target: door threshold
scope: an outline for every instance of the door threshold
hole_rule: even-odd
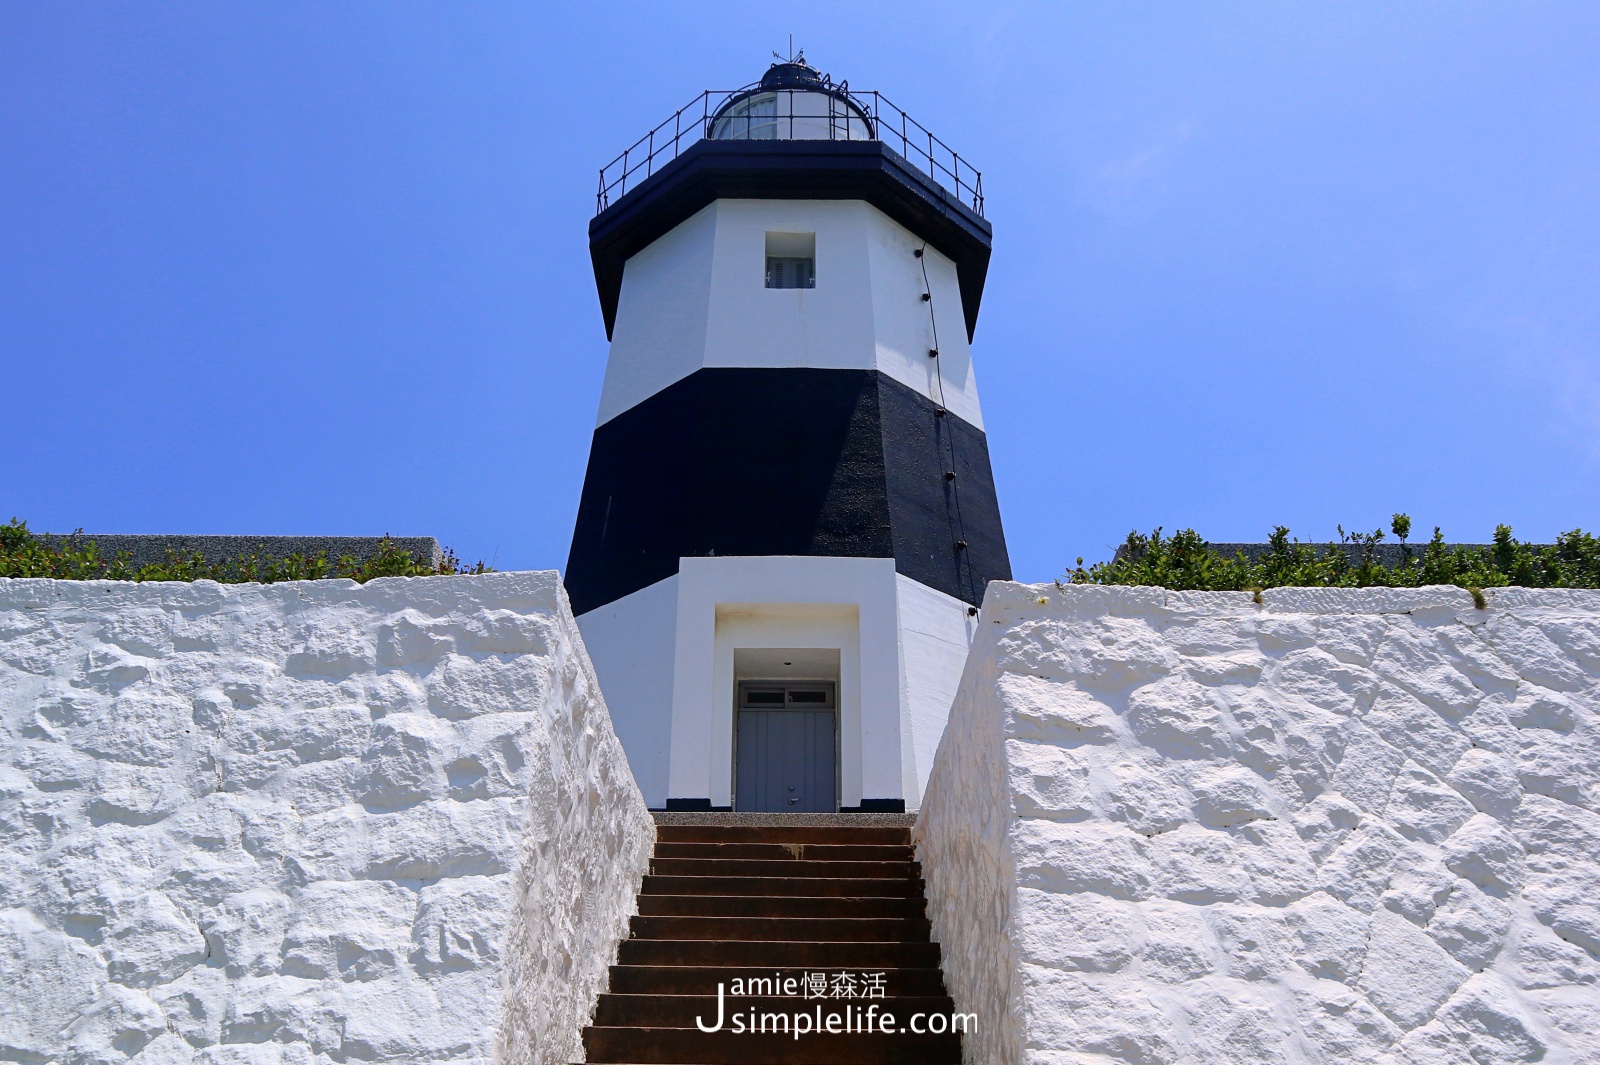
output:
[[[882,813],[876,812],[820,813],[747,812],[678,811],[651,811],[657,825],[704,825],[821,827],[838,826],[861,827],[909,827],[915,824],[918,816],[914,813]]]

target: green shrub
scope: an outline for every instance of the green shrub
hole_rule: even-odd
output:
[[[1148,536],[1132,531],[1115,559],[1085,568],[1081,560],[1060,579],[1066,583],[1159,586],[1177,590],[1261,590],[1274,587],[1417,587],[1429,585],[1455,585],[1473,591],[1475,600],[1481,600],[1480,588],[1507,586],[1542,588],[1600,588],[1600,540],[1577,529],[1560,535],[1551,546],[1517,542],[1509,525],[1497,526],[1492,545],[1447,545],[1437,526],[1429,543],[1418,549],[1409,544],[1410,520],[1406,514],[1395,514],[1390,528],[1400,542],[1399,558],[1390,565],[1378,557],[1377,545],[1385,538],[1384,530],[1350,534],[1339,528],[1340,540],[1320,546],[1290,539],[1288,527],[1278,526],[1270,536],[1266,552],[1249,559],[1242,552],[1225,557],[1190,528],[1164,538],[1159,527]]]
[[[323,551],[314,556],[296,554],[283,558],[243,555],[231,560],[210,562],[201,555],[179,556],[169,551],[162,562],[134,567],[126,554],[108,558],[100,553],[94,541],[53,543],[37,540],[20,518],[0,526],[0,577],[36,577],[79,580],[177,581],[213,580],[222,583],[273,583],[278,581],[347,578],[362,582],[378,577],[476,574],[493,571],[481,561],[466,568],[448,548],[440,565],[401,549],[386,534],[376,553],[363,560],[347,555],[331,562]]]

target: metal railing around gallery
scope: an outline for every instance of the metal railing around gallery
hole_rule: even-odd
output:
[[[746,140],[827,140],[880,141],[951,192],[981,217],[985,211],[981,173],[949,146],[877,91],[854,93],[841,83],[814,87],[762,89],[758,84],[734,90],[705,90],[600,169],[596,209],[598,214],[701,139]]]

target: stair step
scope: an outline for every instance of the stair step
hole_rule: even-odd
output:
[[[729,986],[736,980],[746,981],[777,976],[803,981],[805,972],[825,971],[831,973],[835,971],[862,972],[860,966],[840,965],[815,965],[808,969],[771,967],[763,964],[755,966],[701,965],[615,965],[609,969],[609,993],[621,995],[669,995],[714,996],[719,982]],[[865,971],[885,973],[885,984],[890,994],[908,996],[940,996],[946,993],[941,971],[935,967],[912,966],[877,966]]]
[[[868,896],[873,897],[924,898],[924,886],[921,879],[856,878],[827,878],[796,876],[701,876],[656,874],[644,877],[643,894],[686,895],[849,897]]]
[[[595,1026],[584,1031],[585,1059],[591,1063],[631,1063],[635,1065],[690,1063],[694,1065],[762,1065],[799,1062],[822,1065],[954,1065],[961,1061],[959,1037],[953,1035],[875,1034],[809,1034],[805,1035],[736,1033],[728,1030],[712,1033],[674,1028],[624,1028]]]
[[[709,823],[695,823],[672,813],[657,821],[658,841],[631,926],[584,1038],[587,1062],[610,1065],[789,1065],[955,1065],[960,1062],[960,1035],[911,1032],[912,1015],[948,1019],[954,1010],[940,971],[940,946],[931,942],[920,866],[911,847],[909,821],[859,826],[820,818],[793,824],[782,817],[711,815]],[[852,1015],[859,1030],[868,1007],[878,1019],[876,1031],[734,1032],[734,1017],[808,1018]],[[848,974],[858,994],[881,987],[884,998],[805,998],[808,975],[820,977],[830,992],[840,974]],[[718,985],[725,987],[723,1031],[702,1033],[695,1023],[716,1018]],[[736,983],[760,997],[732,995]],[[887,1013],[892,1031],[880,1030]]]
[[[717,1010],[715,995],[629,994],[606,993],[600,997],[593,1023],[597,1026],[696,1029],[696,1018],[702,1018],[705,1024],[714,1024]],[[913,1013],[952,1013],[953,1001],[946,995],[901,996],[870,1000],[854,999],[809,999],[797,995],[788,997],[725,997],[725,1010],[730,1014],[736,1010],[748,1016],[748,1011],[792,1013],[801,1009],[809,1010],[820,1001],[826,1011],[839,1011],[846,1002],[858,1010],[875,1003],[881,1012],[890,1011],[897,1017],[908,1017]]]
[[[939,947],[936,943],[870,942],[838,942],[653,940],[631,939],[620,943],[617,962],[624,965],[651,965],[821,967],[877,969],[891,967],[938,967],[940,963]]]
[[[910,845],[910,829],[893,827],[794,826],[657,825],[657,839],[662,842],[773,843],[879,845]]]
[[[924,918],[927,904],[922,898],[862,897],[747,896],[704,895],[663,895],[646,893],[638,898],[640,915],[645,916],[772,917],[789,918]]]
[[[672,842],[658,840],[654,854],[655,858],[686,858],[851,861],[882,861],[905,862],[914,861],[914,849],[907,845],[837,844],[725,842]]]
[[[920,864],[915,862],[777,860],[741,859],[651,858],[650,872],[657,875],[672,876],[713,876],[901,879],[920,876]]]
[[[929,942],[930,926],[927,917],[888,918],[829,917],[825,918],[708,916],[634,916],[631,922],[632,937],[641,940],[684,940],[822,942]]]

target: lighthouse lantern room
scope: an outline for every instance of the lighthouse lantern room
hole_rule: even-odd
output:
[[[969,349],[988,264],[991,238],[978,171],[879,94],[854,92],[798,59],[773,65],[758,83],[732,92],[704,92],[603,170],[589,243],[611,348],[566,576],[574,611],[638,783],[653,809],[810,812],[916,810],[974,633],[986,582],[1011,576]]]

